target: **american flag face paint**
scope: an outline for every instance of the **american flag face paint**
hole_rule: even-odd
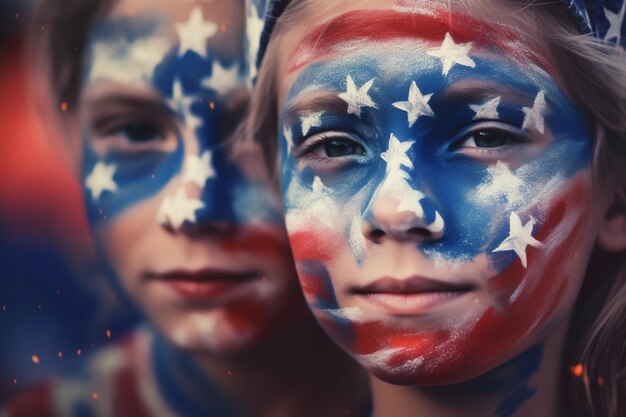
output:
[[[181,5],[178,1],[167,1],[144,8],[129,0],[119,2],[109,16],[92,29],[88,41],[79,117],[83,138],[83,182],[88,215],[95,237],[124,289],[166,337],[182,348],[229,351],[247,346],[279,327],[284,313],[298,296],[280,209],[270,189],[260,148],[251,143],[243,143],[238,131],[250,94],[250,63],[245,54],[251,43],[246,38],[246,13],[242,3]],[[249,27],[250,37],[255,27]]]
[[[546,57],[535,51],[509,29],[495,27],[458,14],[429,7],[417,14],[402,10],[356,10],[334,18],[311,32],[318,42],[299,44],[293,59],[286,64],[286,97],[282,97],[280,143],[282,185],[288,230],[300,279],[309,304],[325,329],[375,375],[389,382],[411,384],[440,384],[457,382],[482,374],[537,343],[573,304],[593,241],[591,162],[592,139],[582,114],[559,87]]]

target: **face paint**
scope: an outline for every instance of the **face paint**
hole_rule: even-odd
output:
[[[308,301],[324,328],[365,366],[382,380],[407,384],[450,384],[480,375],[535,344],[574,302],[593,240],[590,217],[592,140],[583,116],[560,89],[544,56],[523,43],[511,30],[482,23],[471,18],[431,8],[424,15],[401,11],[371,10],[349,12],[321,25],[306,36],[288,67],[291,88],[283,102],[280,133],[281,175],[288,231],[302,286]]]
[[[249,63],[244,57],[244,11],[235,8],[211,6],[180,7],[179,2],[165,2],[150,10],[137,10],[129,17],[123,10],[132,3],[124,0],[90,35],[80,118],[83,131],[83,180],[88,215],[97,240],[123,287],[164,334],[179,346],[188,349],[227,351],[247,346],[278,327],[284,312],[297,296],[297,287],[293,282],[286,236],[282,229],[281,216],[270,189],[259,148],[251,143],[232,145],[249,96]]]

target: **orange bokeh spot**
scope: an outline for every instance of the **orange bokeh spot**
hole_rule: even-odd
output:
[[[94,391],[94,393],[93,391],[91,395],[93,399],[94,400],[98,400],[99,398],[99,393]]]
[[[574,376],[578,377],[582,377],[584,372],[584,367],[582,364],[578,364],[576,365],[571,367],[571,371]]]
[[[112,330],[108,329],[106,331],[106,336],[107,338],[111,338],[111,331]]]
[[[62,102],[60,106],[61,110],[64,112],[68,110],[68,103],[66,102]]]
[[[40,363],[40,360],[38,356],[33,354],[31,358],[33,363],[38,364]]]

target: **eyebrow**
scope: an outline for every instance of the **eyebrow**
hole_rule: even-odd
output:
[[[532,61],[548,71],[551,67],[545,57],[535,51],[513,30],[502,25],[490,24],[465,15],[449,11],[436,11],[431,14],[394,10],[367,9],[351,11],[335,17],[315,27],[301,42],[288,62],[288,72],[293,72],[319,58],[341,52],[341,48],[359,42],[363,43],[382,42],[401,39],[416,39],[425,40],[435,44],[442,42],[446,33],[450,33],[456,43],[466,43],[471,42],[479,46],[501,50],[522,62]]]
[[[338,95],[336,91],[323,88],[317,88],[308,92],[301,94],[292,100],[286,105],[286,109],[283,113],[283,123],[288,124],[301,117],[313,112],[321,111],[335,113],[347,113],[348,104],[342,99]]]
[[[444,101],[461,101],[467,103],[475,103],[486,98],[499,96],[503,101],[523,105],[533,104],[534,96],[515,88],[510,87],[506,85],[488,81],[468,79],[456,82],[448,86],[443,92],[441,98]]]

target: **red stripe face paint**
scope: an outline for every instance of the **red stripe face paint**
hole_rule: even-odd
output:
[[[491,24],[454,12],[437,9],[428,14],[420,14],[396,10],[358,10],[345,13],[323,23],[311,31],[298,46],[295,53],[289,60],[289,72],[293,72],[316,60],[336,54],[350,52],[360,45],[401,40],[409,42],[415,40],[438,43],[448,32],[457,43],[471,42],[478,47],[500,51],[520,61],[530,61],[547,70],[551,67],[548,61],[540,54],[528,46],[522,36],[511,29],[501,25]]]

